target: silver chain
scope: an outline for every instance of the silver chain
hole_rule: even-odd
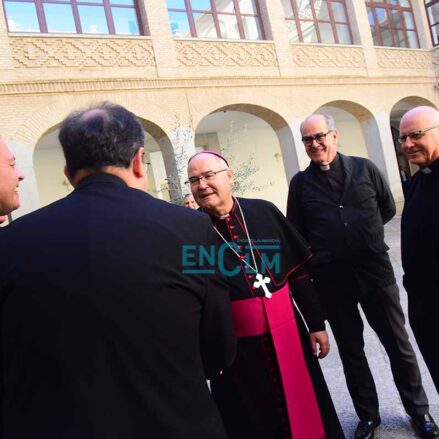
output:
[[[240,212],[243,221],[244,229],[249,245],[254,265],[254,267],[249,264],[245,259],[242,259],[238,252],[234,249],[217,228],[214,224],[213,226],[214,229],[218,235],[236,256],[248,267],[258,275],[258,269],[255,256],[254,254],[253,247],[249,234],[243,211],[237,198],[236,202]]]

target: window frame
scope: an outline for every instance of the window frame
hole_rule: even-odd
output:
[[[429,0],[431,1],[424,0],[424,4],[429,24],[429,28],[431,37],[432,43],[434,47],[439,46],[439,34],[438,35],[438,42],[436,43],[435,44],[435,39],[433,34],[433,30],[432,30],[434,26],[439,25],[439,21],[432,23],[430,20],[430,15],[428,12],[428,8],[435,5],[435,4],[439,4],[439,0]]]
[[[370,8],[374,19],[373,25],[369,23],[369,26],[372,32],[372,27],[374,27],[379,43],[376,47],[393,47],[411,49],[415,49],[409,45],[408,31],[414,31],[416,36],[417,46],[416,48],[421,48],[420,43],[419,36],[412,5],[411,0],[407,0],[411,6],[407,7],[396,5],[388,4],[385,0],[365,0],[366,8]],[[384,46],[381,33],[381,29],[376,12],[376,8],[384,9],[386,13],[388,24],[387,29],[389,29],[391,35],[393,46]],[[400,17],[404,27],[400,28],[394,27],[388,11],[395,11],[395,10],[399,11]],[[403,12],[410,12],[412,15],[414,25],[413,29],[407,29]],[[395,41],[396,31],[403,31],[406,46],[395,45]]]
[[[28,31],[22,32],[11,31],[9,27],[9,21],[5,6],[6,0],[2,0],[7,28],[9,33],[53,34],[61,34],[57,32],[48,32],[47,23],[44,8],[44,4],[54,4],[71,5],[76,31],[75,33],[64,33],[67,35],[80,35],[97,36],[106,35],[130,37],[141,36],[145,35],[142,24],[140,12],[137,0],[133,0],[133,5],[111,3],[110,0],[103,0],[100,2],[91,0],[87,1],[81,0],[10,0],[11,3],[29,3],[35,5],[37,18],[40,30],[39,32],[32,32]],[[98,6],[103,7],[108,28],[108,33],[84,33],[82,30],[78,6]],[[119,9],[134,9],[140,34],[116,34],[112,10],[115,7]]]
[[[259,0],[254,0],[257,14],[241,13],[239,6],[239,0],[231,0],[234,8],[234,12],[218,12],[216,8],[215,0],[209,0],[210,4],[210,9],[206,10],[194,9],[192,7],[191,0],[184,0],[185,9],[175,8],[167,8],[168,14],[171,12],[185,13],[187,17],[188,21],[191,38],[197,38],[204,39],[209,37],[198,37],[195,22],[192,14],[204,13],[208,13],[212,15],[215,26],[216,34],[218,39],[227,39],[221,35],[221,30],[218,17],[224,15],[236,17],[239,34],[239,40],[258,41],[262,41],[266,39],[266,37],[262,20]],[[258,40],[248,40],[245,35],[242,17],[255,17],[259,22],[260,34],[261,38]]]
[[[354,40],[350,20],[346,3],[346,0],[326,0],[328,10],[329,20],[322,20],[317,18],[313,0],[310,0],[312,19],[302,19],[299,15],[299,11],[296,0],[287,0],[290,4],[293,12],[292,17],[285,17],[285,21],[294,21],[296,28],[299,42],[304,43],[302,28],[302,23],[313,23],[316,31],[317,39],[317,43],[309,43],[312,44],[347,44],[345,43],[341,43],[338,34],[337,25],[346,25],[348,26],[350,41],[349,45],[352,45]],[[332,32],[334,39],[334,43],[323,42],[321,36],[319,23],[330,24],[331,26]],[[346,22],[336,21],[334,15],[332,4],[341,4],[343,5],[347,21]]]

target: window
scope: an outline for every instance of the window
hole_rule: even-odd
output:
[[[428,20],[429,20],[431,33],[433,44],[435,46],[439,45],[439,0],[433,0],[431,1],[425,1],[425,5],[427,10]]]
[[[374,42],[376,46],[419,48],[419,41],[411,5],[409,0],[367,0],[366,3],[369,21]]]
[[[346,7],[345,0],[282,0],[290,41],[291,42],[320,43],[352,44],[352,36]]]
[[[141,35],[139,24],[138,13],[134,0],[3,0],[9,32],[63,33],[78,34],[106,34],[129,35]]]
[[[213,38],[236,39],[259,40],[264,39],[264,35],[260,17],[259,5],[256,0],[167,0],[167,4],[171,25],[171,29],[174,36],[181,37]]]

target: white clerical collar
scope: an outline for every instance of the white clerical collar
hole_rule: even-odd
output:
[[[425,174],[429,174],[433,172],[430,167],[427,166],[427,167],[421,169],[421,171]]]
[[[222,220],[228,217],[229,217],[229,213],[225,213],[227,214],[224,214],[220,216],[219,217],[220,220]]]
[[[331,169],[330,166],[330,164],[325,164],[327,165],[319,165],[320,170],[323,171],[327,171]]]

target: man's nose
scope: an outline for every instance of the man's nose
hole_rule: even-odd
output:
[[[414,144],[414,143],[410,136],[407,136],[405,141],[404,142],[402,146],[404,147],[402,148],[409,148],[415,145]]]
[[[21,170],[17,169],[18,177],[19,181],[25,180],[24,179],[24,175]]]
[[[202,189],[208,187],[208,185],[207,180],[203,177],[204,178],[200,178],[199,183],[199,189]]]

